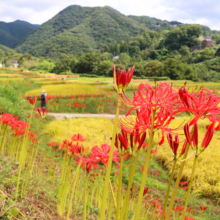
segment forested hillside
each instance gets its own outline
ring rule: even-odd
[[[7,23],[5,22],[0,22],[0,44],[4,45],[11,48],[15,48],[20,41],[29,35],[32,31],[36,29],[39,25],[34,25],[24,21],[16,20],[17,21]]]
[[[61,53],[65,53],[78,55],[87,52],[101,49],[112,43],[116,43],[125,40],[129,40],[148,29],[132,19],[125,16],[110,7],[98,7],[90,8],[73,5],[65,9],[53,18],[41,26],[33,33],[17,48],[18,52],[29,52],[35,56],[56,56]]]

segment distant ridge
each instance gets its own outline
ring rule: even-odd
[[[29,35],[32,31],[36,29],[39,25],[34,25],[27,22],[26,21],[16,20],[17,21],[7,23],[5,22],[0,22],[0,44],[4,45],[11,48],[15,48],[20,41]]]

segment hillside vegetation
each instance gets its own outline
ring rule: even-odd
[[[15,48],[18,43],[19,42],[26,37],[34,30],[38,27],[38,25],[34,25],[24,21],[16,20],[17,21],[7,23],[5,22],[0,22],[0,44],[2,44],[6,46],[11,48]]]

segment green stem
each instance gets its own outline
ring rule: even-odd
[[[130,170],[129,173],[130,171],[129,177],[128,186],[125,198],[123,205],[123,206],[120,219],[123,219],[124,217],[124,213],[125,213],[127,217],[127,214],[126,214],[128,211],[128,207],[130,196],[130,191],[133,180],[134,175],[136,168],[138,160],[140,154],[140,150],[137,151],[139,152],[137,152],[134,164],[133,166],[133,155],[132,157],[130,166]],[[132,166],[132,170],[131,168]]]
[[[123,160],[123,156],[121,156],[120,167],[119,176],[118,187],[117,202],[116,218],[116,220],[120,219],[119,218],[120,211],[121,195],[122,178],[122,174]]]
[[[117,205],[116,200],[113,189],[111,181],[111,178],[109,181],[112,197],[114,202],[115,209],[117,209]]]
[[[170,178],[167,191],[164,204],[163,211],[161,218],[161,220],[164,220],[165,213],[168,201],[169,195],[170,190],[173,179],[174,173],[176,167],[176,163],[177,161],[178,160],[174,159],[174,162]]]
[[[118,120],[120,110],[121,98],[121,94],[118,99],[118,104],[116,112],[115,121],[113,131],[111,144],[111,148],[110,150],[108,163],[106,175],[105,179],[104,190],[102,200],[102,202],[100,214],[100,220],[105,220],[105,212],[107,204],[108,192],[108,187],[110,179],[110,175],[111,171],[112,163],[115,141],[115,137],[117,132],[117,128]]]
[[[133,159],[131,163],[133,166],[131,166],[130,171],[131,175],[129,177],[128,189],[127,189],[125,201],[125,211],[124,209],[125,215],[125,219],[127,220],[128,218],[128,211],[130,196],[130,192],[134,176],[138,160],[140,154],[140,150],[137,151],[139,152],[137,152],[135,160],[134,165],[133,164]],[[122,218],[120,219],[123,219],[123,215]]]
[[[87,197],[87,191],[88,179],[88,175],[87,173],[85,186],[84,199],[84,218],[82,219],[86,220],[86,211]]]
[[[186,219],[185,218],[186,213],[189,199],[191,191],[193,180],[196,167],[196,163],[198,159],[198,155],[195,155],[195,157],[193,167],[191,176],[189,185],[188,186],[188,190],[185,202],[185,204],[182,216],[182,220]]]
[[[174,188],[170,202],[167,213],[166,214],[166,219],[164,220],[169,220],[170,218],[170,217],[174,203],[175,199],[178,189],[180,180],[181,180],[183,169],[184,168],[186,159],[188,154],[190,144],[189,146],[188,142],[186,148],[184,155],[183,154],[183,159],[180,166],[177,178],[175,184]],[[194,131],[194,126],[189,130],[191,130],[190,133],[191,139]]]
[[[139,194],[138,201],[135,212],[135,216],[134,220],[139,220],[140,213],[142,200],[143,199],[143,195],[144,189],[146,182],[148,170],[150,159],[153,142],[154,132],[154,123],[156,112],[157,111],[153,110],[152,115],[150,135],[148,143],[147,152],[145,161],[144,170],[142,175],[142,179]]]
[[[30,127],[34,107],[32,107],[31,115],[30,116],[28,126],[25,132],[25,134],[21,148],[20,156],[19,161],[19,171],[17,181],[17,183],[15,195],[15,199],[17,200],[19,186],[21,175],[22,170],[24,165],[25,165],[25,163],[27,152],[27,146],[26,146],[28,142],[27,143],[28,137],[28,135]]]
[[[69,203],[68,211],[66,220],[69,220],[69,216],[71,212],[72,208],[72,202],[75,189],[76,185],[77,181],[78,183],[79,175],[80,171],[81,163],[79,163],[78,167],[77,167],[75,179],[73,186],[72,185],[72,190],[70,198]]]

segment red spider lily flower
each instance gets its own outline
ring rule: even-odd
[[[158,152],[156,148],[155,150],[152,150],[153,155],[154,154]]]
[[[186,181],[182,181],[184,182],[180,182],[179,185],[185,185],[189,183]]]
[[[37,141],[34,137],[32,140],[33,143],[36,143]]]
[[[207,148],[212,139],[212,138],[214,134],[214,129],[215,121],[212,122],[212,123],[207,129],[205,136],[201,145],[202,148]]]
[[[185,220],[195,220],[195,219],[191,217],[187,217],[186,215]]]
[[[147,187],[145,187],[143,194],[143,196],[146,195],[149,189],[148,185]]]
[[[10,125],[14,124],[15,119],[16,119],[12,114],[8,113],[4,113],[0,119],[0,121],[1,121],[3,125]]]
[[[144,170],[144,166],[142,166],[141,169]]]
[[[192,138],[192,140],[194,147],[198,147],[198,123],[195,123],[194,128],[194,132]]]
[[[192,142],[190,136],[189,126],[187,122],[184,127],[184,133],[189,144],[192,145]]]
[[[42,118],[45,118],[47,115],[49,111],[49,107],[46,111],[45,113],[45,107],[42,108],[39,108],[37,109],[39,114]]]
[[[168,133],[167,135],[167,139],[171,149],[173,151],[175,158],[177,156],[177,152],[179,144],[179,135],[175,135],[175,139],[173,142],[173,138],[171,133]]]
[[[187,211],[188,209],[188,212],[191,212],[192,208],[193,207],[188,207]]]
[[[179,95],[176,90],[173,89],[170,85],[171,84],[164,82],[166,83],[161,83],[157,86],[155,90],[154,90],[150,84],[141,84],[138,86],[137,93],[134,97],[133,100],[129,100],[127,97],[123,98],[123,102],[131,107],[129,112],[132,110],[137,110],[144,107],[149,108],[153,110],[158,110],[162,108],[165,109],[170,109],[172,108],[176,110],[179,108],[181,103],[179,99]]]
[[[47,144],[49,148],[51,146],[56,146],[58,144],[54,142],[51,142]]]
[[[79,134],[75,134],[70,138],[74,141],[78,141],[76,142],[80,141],[78,142],[83,142],[87,139],[83,138],[83,136],[82,135],[78,133]]]
[[[181,211],[183,210],[183,207],[182,206],[178,206],[177,205],[176,210]]]
[[[206,117],[209,115],[218,115],[218,113],[220,109],[218,105],[220,101],[220,97],[218,95],[214,94],[208,89],[204,89],[198,92],[196,92],[188,93],[184,86],[179,91],[182,103],[182,107],[179,110],[179,112],[185,112],[187,111],[195,116],[193,120],[189,123],[190,126],[194,124],[201,118]]]
[[[29,96],[29,101],[32,106],[34,106],[37,100],[37,96],[33,98]]]
[[[207,208],[203,205],[201,205],[200,208],[201,211],[205,211],[206,209]]]
[[[187,190],[188,188],[188,186],[183,186],[183,189]]]
[[[160,214],[161,216],[163,212],[163,209],[159,209],[155,211],[157,212],[156,213]]]
[[[89,163],[94,165],[95,164],[101,163],[105,165],[106,167],[108,164],[108,162],[110,150],[110,145],[104,144],[102,144],[100,148],[97,146],[95,146],[92,148],[90,157],[82,157],[81,155],[77,155],[80,159],[82,161],[82,165]],[[113,153],[113,161],[118,164],[119,164],[120,158],[118,156],[119,152],[120,151],[116,150]]]
[[[117,70],[117,74],[116,72],[116,68],[114,64],[113,66],[113,76],[115,84],[116,87],[117,85],[117,89],[119,93],[120,94],[121,94],[125,91],[131,80],[135,69],[134,65],[132,68],[132,70],[129,69],[127,73],[126,70],[121,70],[120,72],[120,69]]]
[[[160,174],[157,172],[154,174],[158,176]]]

